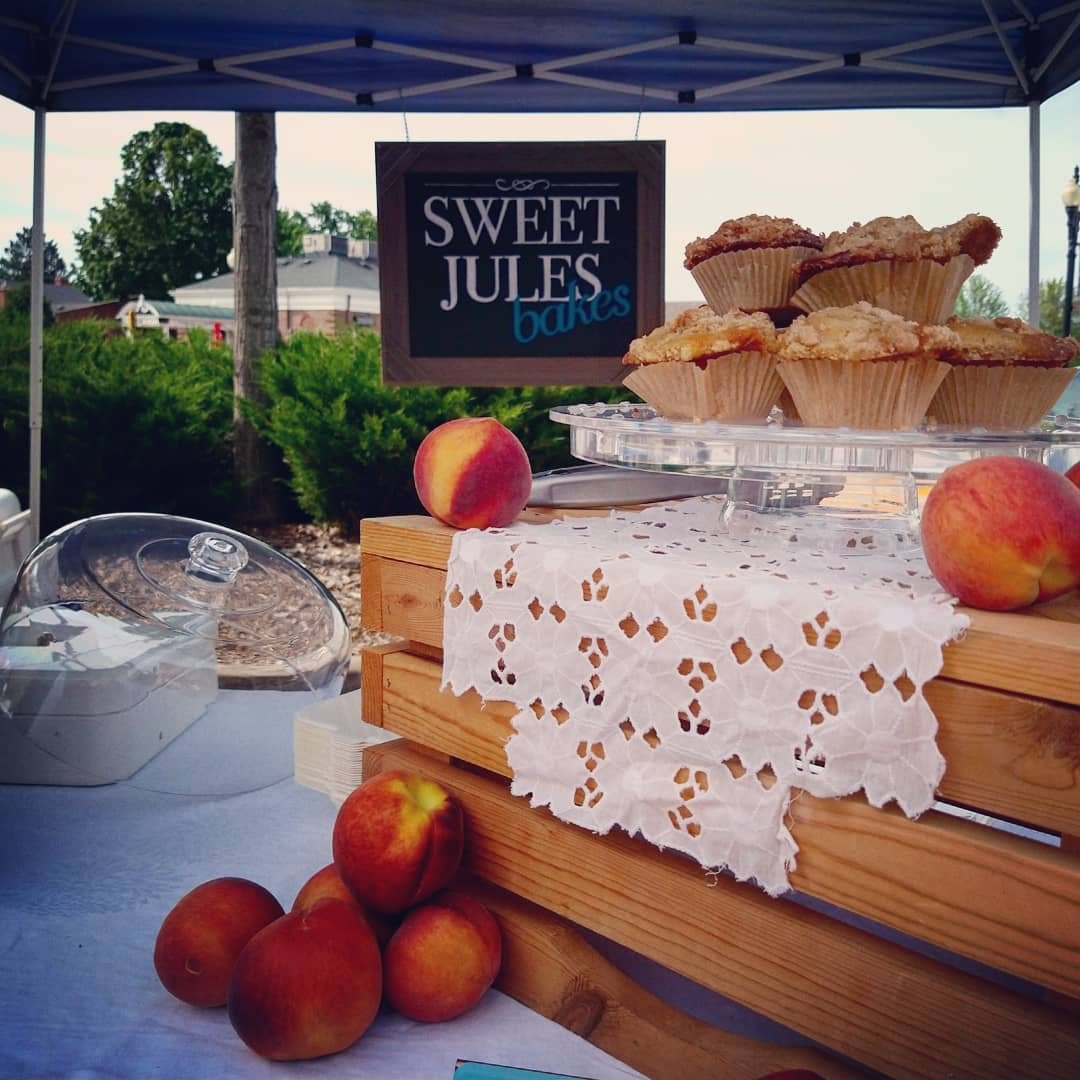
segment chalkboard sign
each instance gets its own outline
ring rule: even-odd
[[[621,361],[629,342],[662,322],[663,182],[664,144],[634,143],[423,144],[376,144],[384,380],[389,383],[426,383],[444,385],[580,385],[619,381],[624,371]]]

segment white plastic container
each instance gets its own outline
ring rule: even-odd
[[[0,619],[0,782],[92,785],[122,781],[151,790],[190,795],[226,795],[257,789],[290,777],[293,771],[292,722],[298,709],[341,694],[350,648],[347,624],[334,598],[304,567],[257,540],[222,527],[178,517],[148,514],[115,514],[78,521],[44,539],[25,560]]]

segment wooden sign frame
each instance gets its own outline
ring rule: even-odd
[[[665,144],[661,141],[636,142],[512,143],[376,143],[383,376],[384,383],[459,386],[595,385],[619,383],[625,371],[621,361],[632,336],[642,336],[663,322],[663,283]],[[418,355],[411,345],[406,182],[410,174],[463,174],[556,176],[561,173],[604,173],[635,174],[636,206],[634,212],[636,251],[634,290],[636,325],[616,355],[548,356],[442,356]]]

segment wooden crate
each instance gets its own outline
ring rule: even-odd
[[[852,1076],[850,1065],[823,1052],[770,1047],[713,1030],[657,1001],[603,964],[559,917],[612,939],[872,1070],[896,1077],[1074,1077],[1080,1075],[1080,654],[1080,600],[1076,595],[1022,614],[971,612],[972,626],[962,640],[947,647],[943,674],[925,689],[940,722],[939,745],[948,763],[939,798],[1062,836],[1058,848],[932,811],[913,822],[894,809],[874,809],[860,796],[825,801],[802,793],[792,803],[793,832],[801,850],[791,884],[801,893],[831,905],[829,914],[726,878],[711,879],[693,862],[622,834],[597,837],[509,796],[504,745],[510,733],[511,705],[440,693],[443,592],[452,531],[422,516],[364,521],[361,540],[363,623],[404,639],[401,644],[369,650],[362,657],[364,717],[404,738],[365,753],[365,774],[400,767],[417,768],[445,782],[461,799],[469,818],[468,870],[484,881],[516,954],[531,961],[507,965],[503,989],[581,1031],[644,1072],[657,1077],[752,1077],[776,1068],[809,1067],[829,1076]],[[919,942],[1043,988],[1033,996],[960,968]],[[559,934],[578,943],[574,950],[536,950],[534,939]]]

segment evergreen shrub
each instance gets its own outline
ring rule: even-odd
[[[133,511],[172,513],[214,521],[225,521],[234,500],[228,439],[232,421],[231,357],[227,349],[213,346],[207,334],[195,330],[187,341],[168,341],[154,333],[128,338],[117,334],[114,324],[90,322],[59,323],[46,330],[43,344],[42,535],[81,517],[103,513]],[[29,358],[29,320],[0,320],[0,485],[14,488],[25,506],[28,501],[29,443],[28,416]]]
[[[291,487],[301,508],[315,520],[338,523],[352,531],[361,517],[421,512],[412,481],[412,461],[421,440],[434,426],[458,417],[492,415],[513,430],[528,451],[534,472],[570,464],[567,429],[548,420],[548,409],[554,405],[585,401],[623,400],[630,395],[619,387],[587,388],[557,387],[489,388],[388,387],[381,384],[380,338],[369,330],[360,329],[332,338],[306,333],[296,334],[263,362],[260,381],[269,399],[267,407],[254,415],[259,430],[281,450],[289,471]]]

